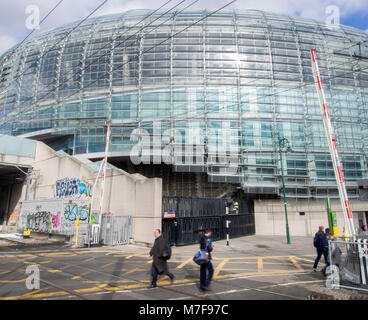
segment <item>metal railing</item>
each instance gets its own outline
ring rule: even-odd
[[[327,287],[333,289],[344,288],[368,291],[368,237],[365,236],[358,239],[346,238],[338,238],[333,240],[329,240],[329,265],[326,270],[327,279],[326,284]]]
[[[85,244],[88,244],[88,237],[90,241],[89,245],[96,245],[101,244],[111,246],[123,244],[128,244],[131,236],[132,228],[132,216],[108,216],[104,215],[101,219],[101,225],[97,224],[89,224],[89,231],[85,236]]]

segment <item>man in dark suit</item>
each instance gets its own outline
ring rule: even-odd
[[[210,229],[206,229],[204,234],[200,239],[200,248],[201,250],[205,250],[208,252],[209,256],[209,262],[205,263],[200,266],[200,289],[201,291],[205,291],[209,290],[210,283],[214,272],[213,267],[211,261],[212,258],[211,253],[213,249],[213,247],[211,239],[210,239],[212,232]],[[208,276],[207,273],[207,269],[208,271]]]
[[[163,252],[167,244],[165,240],[161,234],[160,229],[155,229],[154,232],[155,239],[154,244],[150,252],[149,257],[153,257],[152,269],[151,273],[152,277],[152,284],[147,288],[153,288],[157,287],[156,283],[159,274],[165,274],[173,281],[175,275],[169,272],[167,262],[163,257]]]

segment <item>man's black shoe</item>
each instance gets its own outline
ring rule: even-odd
[[[173,283],[175,276],[173,274],[172,277],[170,279],[171,283]]]
[[[203,291],[208,291],[210,290],[206,287],[200,287],[200,290]]]
[[[151,284],[151,285],[146,288],[156,288],[158,286],[156,285]]]

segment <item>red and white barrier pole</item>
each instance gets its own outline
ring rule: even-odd
[[[344,214],[345,221],[348,228],[349,236],[354,238],[355,234],[354,224],[351,210],[348,198],[344,179],[341,165],[339,160],[336,143],[336,136],[334,135],[330,120],[330,116],[328,110],[326,99],[319,69],[317,61],[316,53],[316,49],[311,49],[312,63],[312,68],[314,76],[315,83],[319,99],[323,117],[323,121],[328,141],[329,148],[333,164],[336,179],[341,203]]]
[[[110,134],[110,122],[108,122],[107,125],[106,143],[105,148],[105,155],[103,165],[103,170],[101,188],[100,200],[99,209],[99,223],[101,229],[102,210],[104,195],[104,190],[105,180],[106,170],[107,158],[109,142]]]

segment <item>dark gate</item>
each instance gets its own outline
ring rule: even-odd
[[[238,202],[239,206],[238,214],[226,214],[226,204],[227,199],[200,198],[164,196],[162,206],[163,213],[162,230],[164,237],[166,237],[171,245],[182,245],[198,243],[199,237],[207,228],[212,229],[212,240],[221,240],[226,238],[226,220],[231,220],[229,234],[231,238],[255,234],[254,213],[254,204],[252,200],[242,200],[231,199],[235,202]]]

